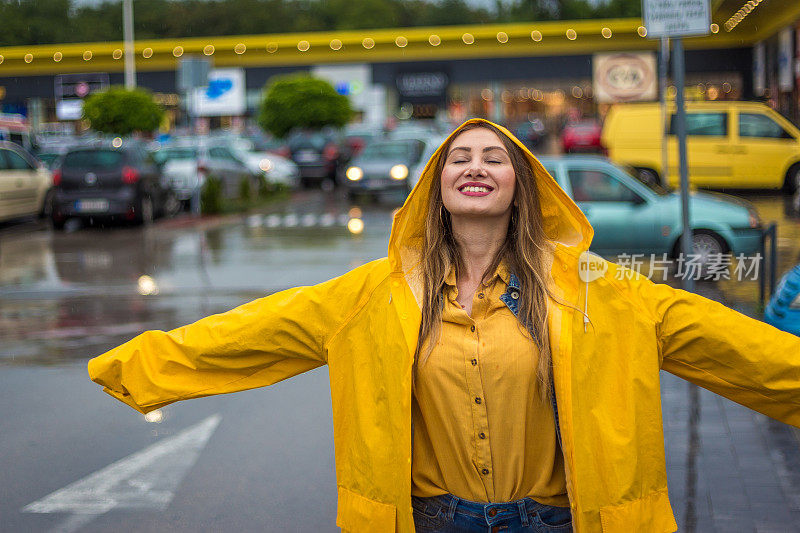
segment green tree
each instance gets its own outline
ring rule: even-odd
[[[135,131],[144,132],[155,130],[159,125],[164,116],[164,112],[160,105],[154,102],[151,93],[144,89],[129,90],[119,86],[114,86],[105,91],[93,94],[85,99],[83,109],[83,118],[89,122],[95,131],[118,135],[127,135]]]
[[[330,125],[338,127],[344,126],[350,119],[353,113],[349,100],[346,96],[338,94],[332,85],[326,81],[303,74],[293,74],[273,77],[262,100],[258,119],[261,127],[279,137],[284,137],[294,128],[319,128]]]
[[[259,34],[377,28],[385,28],[598,18],[637,17],[641,15],[641,0],[496,0],[478,3],[467,0],[136,0],[134,8],[134,32],[137,39]],[[51,43],[119,41],[122,37],[122,1],[80,2],[76,0],[0,0],[0,46],[46,44]]]

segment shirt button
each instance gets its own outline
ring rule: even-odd
[[[485,439],[486,437],[485,433],[481,432],[480,434],[479,432],[479,438],[481,439]]]
[[[475,403],[477,404],[481,404],[482,401],[480,397],[476,397],[475,399]]]
[[[568,266],[566,264],[562,264],[562,269],[563,271],[567,271],[568,270]]]
[[[479,293],[478,296],[479,299],[483,299],[484,297],[484,293]]]
[[[485,468],[483,469],[482,470],[482,474],[487,475],[489,474],[489,470]]]
[[[470,331],[473,332],[475,331],[475,327],[473,324],[470,328]]]
[[[493,508],[494,509],[490,509],[487,514],[489,515],[487,516],[493,517],[497,514],[497,510]]]
[[[511,298],[515,300],[519,298],[519,293],[516,291],[512,291],[510,294]]]
[[[477,359],[473,358],[471,361],[471,364],[474,366],[478,364],[478,363]]]

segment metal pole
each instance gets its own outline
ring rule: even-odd
[[[683,232],[681,242],[684,262],[688,260],[692,251],[692,230],[690,224],[688,174],[688,165],[686,147],[686,126],[684,96],[684,77],[685,73],[683,39],[679,37],[674,39],[673,78],[676,88],[676,101],[675,128],[678,144]],[[686,268],[683,275],[682,284],[684,290],[694,291],[694,281],[690,276],[686,276]]]
[[[123,20],[124,52],[125,86],[128,90],[134,89],[136,85],[135,54],[134,46],[133,23],[133,0],[123,0]]]
[[[492,121],[499,124],[503,122],[503,104],[501,90],[501,86],[499,82],[496,81],[492,83],[493,97],[493,110],[492,117]]]
[[[661,46],[660,51],[659,74],[662,133],[662,155],[661,180],[662,185],[667,186],[669,182],[668,135],[669,130],[666,96],[668,82],[669,38],[663,36],[660,41]]]

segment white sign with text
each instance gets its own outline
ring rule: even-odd
[[[698,35],[705,35],[709,33],[710,19],[710,11],[709,0],[642,0],[643,18],[648,38],[675,37]]]

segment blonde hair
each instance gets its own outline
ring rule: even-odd
[[[548,314],[548,298],[554,298],[547,285],[548,274],[545,254],[549,253],[534,173],[526,154],[516,143],[496,127],[485,123],[471,123],[462,128],[442,149],[434,173],[426,219],[425,232],[420,266],[423,279],[422,318],[414,360],[414,370],[428,359],[441,332],[444,281],[452,266],[458,277],[464,270],[463,259],[454,238],[449,214],[443,205],[440,182],[445,160],[454,139],[465,131],[482,128],[492,131],[501,139],[510,157],[516,178],[516,188],[507,237],[481,279],[487,280],[503,260],[519,280],[521,289],[517,316],[522,327],[537,346],[539,354],[536,372],[542,399],[550,395],[551,355],[547,324]]]

